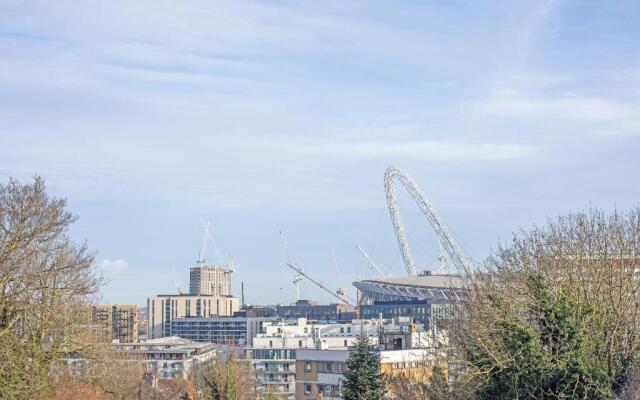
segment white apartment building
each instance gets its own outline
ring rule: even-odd
[[[230,296],[194,295],[176,294],[174,295],[160,295],[149,297],[147,301],[148,337],[150,339],[172,336],[172,321],[179,318],[198,317],[207,318],[221,316],[233,316],[233,313],[240,310],[240,299]]]
[[[277,396],[282,399],[295,399],[296,359],[296,352],[302,349],[338,349],[347,350],[362,332],[369,337],[373,345],[378,345],[378,320],[356,320],[347,323],[333,324],[321,324],[309,323],[304,317],[294,321],[266,322],[263,326],[265,333],[257,334],[253,339],[253,345],[246,350],[247,358],[251,360],[255,371],[258,385],[257,391],[261,394],[268,393],[272,396]]]
[[[229,266],[206,266],[193,267],[190,270],[190,294],[196,295],[232,296],[232,275],[234,271],[233,267]]]

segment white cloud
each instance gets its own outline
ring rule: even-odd
[[[471,103],[467,107],[473,114],[535,122],[540,125],[544,124],[561,128],[566,132],[572,131],[602,136],[626,136],[640,134],[640,105],[623,103],[600,97],[562,96],[527,96],[516,92],[504,90],[496,92],[483,100]]]
[[[128,265],[126,261],[120,259],[114,260],[104,259],[99,265],[100,269],[104,271],[111,272],[118,272],[123,270],[127,268]]]
[[[523,145],[486,143],[474,144],[470,143],[437,141],[426,140],[413,142],[401,143],[369,142],[313,146],[291,146],[287,149],[292,153],[303,156],[344,157],[361,159],[382,158],[400,158],[439,162],[497,161],[529,158],[537,154],[539,149],[535,146]]]

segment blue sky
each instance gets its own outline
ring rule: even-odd
[[[382,180],[385,168],[393,164],[408,171],[426,192],[468,254],[482,260],[497,242],[560,213],[592,206],[624,209],[637,204],[640,197],[640,2],[634,1],[392,2],[130,2],[0,1],[0,179],[43,176],[54,194],[68,198],[70,209],[81,217],[71,232],[76,240],[87,240],[109,280],[103,291],[103,301],[143,303],[149,294],[175,292],[174,279],[186,288],[188,267],[196,261],[202,235],[200,217],[209,219],[222,257],[236,262],[235,292],[244,280],[248,303],[291,302],[293,289],[278,231],[283,228],[295,259],[307,271],[335,288],[337,284],[330,251],[334,247],[343,285],[371,275],[354,245],[361,244],[378,263],[398,275],[405,273],[386,208]],[[417,263],[426,266],[438,255],[434,235],[407,195],[400,195],[400,206]],[[331,298],[304,282],[303,295],[325,302]],[[211,249],[206,258],[218,259]]]

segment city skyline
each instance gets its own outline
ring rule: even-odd
[[[201,218],[212,220],[212,233],[224,264],[234,259],[233,293],[240,298],[240,282],[244,282],[247,303],[287,303],[293,300],[292,277],[278,231],[283,230],[293,258],[310,274],[338,288],[330,249],[335,249],[342,284],[354,293],[351,281],[371,276],[355,245],[362,245],[378,263],[399,276],[406,275],[386,207],[382,175],[390,164],[408,171],[428,196],[470,257],[481,261],[498,242],[561,213],[591,206],[609,210],[637,205],[640,140],[640,53],[638,49],[640,6],[637,2],[596,3],[568,1],[481,4],[468,2],[441,4],[326,3],[314,4],[234,2],[212,6],[200,3],[111,2],[97,6],[71,3],[0,3],[0,48],[5,56],[0,63],[0,178],[27,181],[37,174],[45,179],[51,193],[68,199],[70,210],[81,217],[71,230],[74,239],[87,240],[109,282],[103,289],[103,302],[144,305],[148,296],[176,292],[174,279],[187,289],[190,267],[195,266],[202,239]],[[424,268],[438,255],[430,226],[404,192],[398,189],[405,224],[416,259]],[[302,297],[327,302],[333,299],[305,281]],[[221,263],[211,246],[205,257],[209,263]]]

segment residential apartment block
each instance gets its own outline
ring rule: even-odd
[[[204,318],[210,318],[222,316],[230,317],[240,309],[240,302],[238,298],[230,296],[198,295],[175,294],[173,295],[159,295],[147,298],[148,332],[148,338],[151,339],[172,336],[172,321],[179,318],[197,317]]]
[[[197,295],[232,296],[232,276],[234,269],[230,266],[199,266],[190,268],[190,295]]]
[[[212,318],[188,317],[186,318],[177,318],[172,321],[172,334],[176,336],[198,342],[208,342],[222,344],[227,344],[237,346],[251,346],[253,342],[253,337],[260,333],[264,333],[264,324],[270,321],[274,321],[275,317],[220,317]]]
[[[321,393],[323,400],[335,400],[342,399],[342,383],[347,367],[347,362],[349,355],[349,351],[332,349],[321,350],[317,349],[303,349],[296,352],[295,400],[314,400],[319,398]],[[435,365],[435,358],[433,352],[429,349],[404,349],[400,350],[380,350],[380,373],[390,375],[401,373],[408,373],[412,376],[423,376],[425,381],[430,377],[433,365]],[[396,398],[393,393],[389,392],[389,398]]]
[[[290,400],[295,399],[295,387],[297,369],[296,364],[297,352],[303,349],[341,349],[345,350],[352,346],[361,332],[368,336],[373,344],[378,345],[378,320],[367,321],[355,320],[351,322],[326,324],[310,323],[303,317],[296,320],[273,322],[264,322],[264,333],[258,334],[254,337],[252,346],[246,349],[246,358],[250,359],[256,375],[258,393],[268,392],[270,396]]]
[[[138,305],[95,305],[91,307],[91,324],[93,328],[95,340],[106,342],[117,341],[121,343],[128,343],[137,342],[139,337],[138,324]]]

